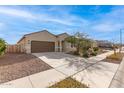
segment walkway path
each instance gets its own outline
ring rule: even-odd
[[[73,78],[80,82],[84,83],[89,85],[89,87],[94,88],[108,88],[115,73],[118,67],[118,64],[109,63],[107,62],[101,62],[103,61],[99,62],[80,72],[73,76]]]
[[[109,55],[113,53],[112,51],[105,53],[92,58],[86,59],[80,57],[76,57],[68,54],[60,53],[56,53],[54,52],[53,54],[48,53],[44,54],[46,53],[33,54],[38,57],[45,62],[51,66],[55,68],[54,69],[48,70],[32,75],[22,78],[5,83],[1,85],[0,86],[1,87],[22,87],[20,88],[29,87],[47,87],[55,83],[55,82],[59,82],[59,81],[64,79],[69,76],[70,76],[75,79],[82,82],[90,85],[90,87],[108,87],[108,86],[110,82],[113,77],[117,67],[119,66],[117,65],[113,65],[115,64],[104,62],[99,61],[103,59],[107,56],[105,55]]]
[[[123,59],[114,77],[110,85],[110,88],[124,88],[124,57]]]

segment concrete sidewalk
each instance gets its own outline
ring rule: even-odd
[[[114,51],[111,51],[104,53],[93,57],[87,58],[92,61],[92,60],[99,61],[100,61],[106,58],[106,56],[108,56],[114,53]]]
[[[84,83],[89,85],[90,88],[108,88],[113,77],[118,67],[118,64],[116,64],[105,62],[100,62],[96,63],[95,65],[93,65],[77,74],[73,76],[73,78],[80,82]]]
[[[66,79],[64,78],[68,77],[59,72],[54,69],[49,70],[45,71],[32,75],[22,78],[15,80],[5,83],[1,84],[0,87],[1,88],[43,88],[48,87],[53,84],[60,81],[61,80]]]
[[[123,59],[114,77],[109,87],[112,88],[124,88],[124,57]]]

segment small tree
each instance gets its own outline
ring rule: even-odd
[[[78,32],[77,31],[74,35],[67,38],[66,37],[66,41],[70,43],[76,47],[76,53],[79,54],[80,54],[80,52],[84,53],[85,54],[89,51],[87,51],[91,46],[91,42],[88,38],[87,40],[87,35],[83,33]]]
[[[114,51],[114,55],[118,54],[117,53],[117,51],[116,51],[118,48],[119,47],[115,44],[113,44],[112,47]]]
[[[116,43],[118,42],[116,41],[113,39],[112,38],[113,43],[112,41],[112,48],[114,51],[114,55],[118,54],[117,53],[118,45]]]
[[[5,51],[6,47],[6,43],[1,37],[0,40],[0,55],[3,55]]]

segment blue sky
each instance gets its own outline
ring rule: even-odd
[[[86,5],[78,6],[70,6],[72,5],[66,6],[44,6],[46,5],[39,6],[33,5],[35,6],[31,6],[27,5],[29,6],[0,6],[0,37],[4,39],[10,44],[15,44],[24,34],[28,34],[28,33],[40,31],[45,29],[49,31],[54,34],[59,34],[65,32],[72,34],[77,31],[83,32],[88,34],[90,38],[94,39],[103,40],[107,40],[117,42],[119,41],[119,30],[122,28],[124,28],[124,6],[90,6]],[[123,32],[123,37],[124,35],[124,30]],[[124,42],[124,37],[123,40]]]

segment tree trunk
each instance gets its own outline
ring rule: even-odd
[[[77,49],[77,53],[80,54],[79,51],[80,53],[80,49],[78,44]]]

